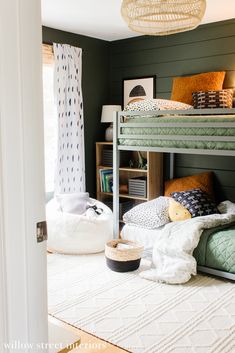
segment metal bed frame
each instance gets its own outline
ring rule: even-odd
[[[211,128],[217,127],[230,128],[235,128],[235,122],[195,122],[174,122],[158,123],[156,118],[154,122],[130,123],[123,118],[126,117],[135,117],[139,116],[158,117],[169,116],[190,118],[191,117],[205,118],[214,116],[224,118],[229,116],[235,118],[235,109],[209,109],[195,110],[176,110],[133,112],[129,111],[125,111],[114,113],[113,146],[113,202],[114,224],[113,233],[115,238],[119,238],[119,169],[120,151],[124,150],[133,151],[148,151],[155,152],[170,153],[170,178],[173,178],[174,174],[174,153],[178,153],[208,155],[235,156],[235,150],[196,149],[184,148],[146,147],[148,146],[127,146],[118,144],[120,138],[152,140],[154,139],[169,140],[214,141],[212,142],[231,141],[235,142],[235,136],[225,136],[175,135],[135,135],[137,134],[128,135],[122,133],[122,128],[127,127],[143,127],[147,128],[168,127],[175,127],[202,128],[206,127]],[[217,270],[202,266],[198,266],[198,271],[214,275],[232,280],[235,280],[235,274]]]

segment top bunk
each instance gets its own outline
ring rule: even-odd
[[[132,150],[174,153],[185,153],[214,155],[235,156],[235,109],[224,109],[202,109],[170,110],[138,111],[124,111],[116,113],[114,124],[114,144],[118,150]]]

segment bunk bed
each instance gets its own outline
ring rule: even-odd
[[[165,110],[140,112],[126,111],[115,113],[114,124],[113,149],[113,189],[114,237],[119,238],[119,155],[121,150],[138,151],[146,151],[170,153],[170,177],[173,178],[174,172],[174,153],[180,153],[228,156],[235,156],[235,109],[191,109],[187,110]],[[235,280],[235,274],[204,266],[198,266],[199,271],[230,279]]]

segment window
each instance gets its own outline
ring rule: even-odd
[[[57,116],[55,100],[54,93],[54,59],[52,47],[51,45],[43,45],[43,94],[44,116],[44,138],[45,160],[45,185],[46,193],[50,193],[54,191],[54,183],[55,167],[57,152]]]

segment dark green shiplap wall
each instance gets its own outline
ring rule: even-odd
[[[175,76],[179,76],[216,70],[226,70],[230,75],[235,73],[235,20],[226,21],[200,26],[195,30],[174,35],[161,37],[143,36],[125,40],[115,41],[111,43],[111,71],[110,80],[111,96],[113,100],[121,102],[122,90],[122,78],[131,77],[157,75],[156,86],[157,97],[169,98],[172,84],[172,80]]]
[[[85,144],[86,184],[87,191],[94,197],[96,188],[95,183],[96,179],[95,162],[95,142],[104,140],[104,131],[105,127],[100,122],[102,104],[108,104],[109,94],[109,42],[71,33],[58,30],[46,27],[43,27],[43,42],[49,44],[53,42],[64,43],[80,47],[83,51],[82,76],[82,84],[84,108],[84,122]]]
[[[226,87],[235,87],[235,19],[231,20],[201,26],[195,30],[170,36],[160,37],[149,37],[143,36],[130,39],[115,41],[110,43],[110,100],[115,102],[121,105],[122,99],[122,82],[123,78],[143,76],[156,75],[156,94],[158,98],[170,98],[173,77],[182,76],[203,72],[224,70],[227,72],[226,77]],[[218,157],[191,155],[176,155],[175,162],[175,177],[190,175],[208,170],[214,170],[216,176],[215,183],[220,200],[228,198],[235,201],[235,157]]]

